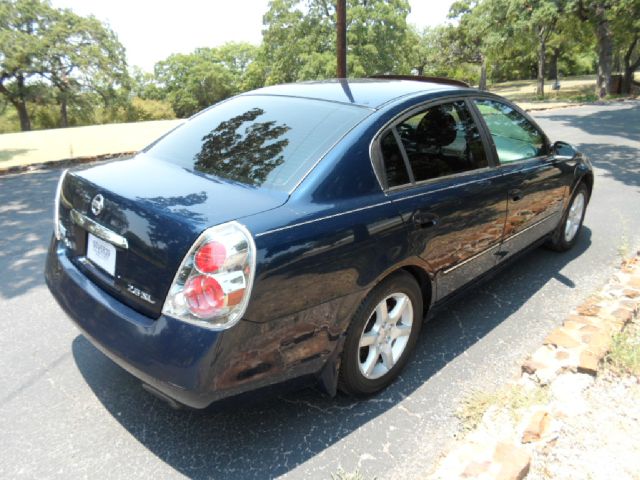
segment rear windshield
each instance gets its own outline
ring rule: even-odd
[[[152,156],[189,169],[245,184],[286,191],[291,190],[321,156],[350,129],[370,113],[369,109],[336,103],[289,97],[248,95],[236,97],[202,112],[149,148],[147,152]]]

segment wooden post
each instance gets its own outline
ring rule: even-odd
[[[347,78],[346,49],[346,0],[337,0],[336,11],[337,33],[337,40],[336,44],[337,54],[337,78]]]

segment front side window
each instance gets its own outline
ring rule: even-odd
[[[399,185],[406,176],[402,171],[407,168],[397,156],[403,150],[410,167],[410,175],[417,182],[482,168],[488,166],[487,156],[477,127],[463,100],[431,107],[403,121],[394,127],[401,142],[402,149],[394,145],[394,137],[391,132],[385,136],[381,142],[381,147],[389,186]]]
[[[499,160],[502,165],[520,160],[546,155],[546,142],[540,131],[526,118],[510,106],[496,101],[482,99],[475,102],[488,127],[494,142]]]

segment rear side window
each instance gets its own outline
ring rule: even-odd
[[[393,138],[392,131],[382,138],[381,147],[389,187],[399,185],[402,180],[413,176],[414,181],[418,182],[482,168],[488,166],[487,156],[477,127],[464,101],[459,101],[431,107],[403,121],[394,127],[397,132],[410,167],[410,173],[405,177],[398,173],[405,165],[396,159],[397,153],[391,146]]]
[[[482,99],[475,102],[492,136],[500,163],[505,164],[520,160],[541,156],[547,154],[546,143],[543,135],[528,119],[511,107],[503,103],[490,100]]]
[[[197,115],[146,150],[150,156],[199,172],[249,185],[285,191],[291,190],[316,162],[348,131],[370,114],[370,109],[331,102],[290,97],[249,95],[236,97],[213,107]]]
[[[399,146],[395,139],[393,131],[389,131],[382,138],[380,142],[380,147],[384,161],[388,187],[392,187],[406,184],[410,182],[408,171]]]

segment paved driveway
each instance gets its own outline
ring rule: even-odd
[[[242,479],[282,476],[289,478],[328,478],[341,467],[348,472],[358,468],[366,478],[413,478],[427,470],[442,449],[454,439],[459,429],[454,413],[459,402],[471,388],[494,386],[516,373],[518,363],[576,305],[607,279],[621,254],[640,244],[640,106],[637,102],[615,105],[582,107],[537,113],[537,117],[554,139],[562,138],[581,146],[597,167],[596,189],[586,219],[586,227],[577,248],[565,255],[537,249],[453,306],[424,328],[414,360],[395,384],[369,401],[355,402],[343,396],[328,400],[312,389],[209,415],[172,410],[143,391],[138,382],[104,357],[78,333],[49,295],[42,278],[45,251],[51,229],[51,207],[58,171],[0,177],[0,366],[0,478],[144,477],[153,478],[188,477]]]

